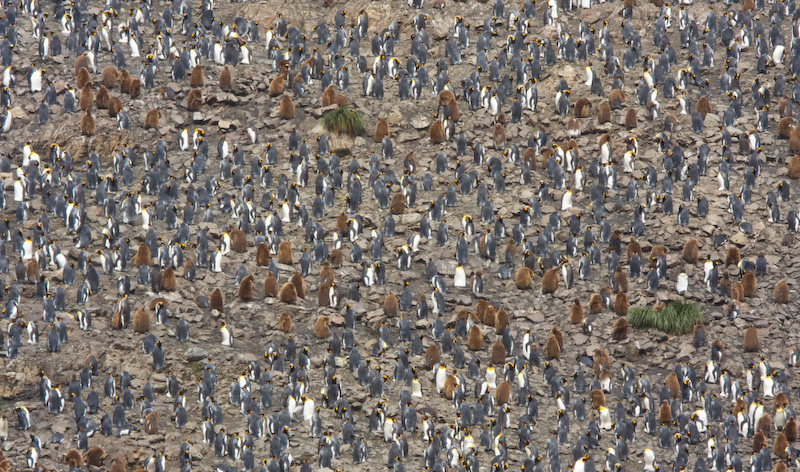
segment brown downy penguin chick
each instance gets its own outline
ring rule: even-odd
[[[794,179],[800,178],[800,155],[793,155],[788,164],[788,177]],[[798,131],[798,135],[800,135],[800,131]]]
[[[491,350],[490,359],[491,364],[496,365],[500,365],[505,363],[507,353],[504,344],[500,341],[496,341],[492,346]]]
[[[762,448],[766,447],[767,439],[763,432],[759,430],[757,430],[754,435],[753,440],[753,453],[759,452]]]
[[[781,279],[776,285],[774,289],[774,295],[775,303],[780,304],[787,304],[789,301],[789,288],[785,281],[786,280]]]
[[[454,122],[458,122],[460,119],[460,110],[458,104],[455,99],[456,98],[452,98],[447,101],[444,105],[447,109],[450,117]]]
[[[278,253],[277,255],[278,263],[288,265],[293,265],[292,246],[288,240],[284,240],[280,242],[278,249]]]
[[[772,427],[772,419],[771,415],[765,414],[758,421],[756,425],[756,430],[760,431],[764,434],[766,438],[769,438],[771,433]]]
[[[392,215],[399,215],[404,213],[405,209],[405,197],[402,192],[396,192],[393,196],[390,205],[390,211]]]
[[[706,332],[705,327],[702,322],[698,320],[696,324],[694,325],[693,330],[693,347],[701,347],[706,345]]]
[[[798,429],[796,421],[794,417],[790,417],[787,421],[782,430],[782,432],[786,437],[787,441],[792,443],[796,441],[798,437]]]
[[[509,381],[502,381],[497,387],[495,394],[495,401],[496,405],[501,405],[508,404],[509,400],[510,400],[511,384]]]
[[[268,271],[266,276],[264,280],[263,287],[265,297],[273,297],[273,298],[278,296],[278,291],[277,280],[272,272]]]
[[[428,346],[425,353],[426,365],[427,370],[432,370],[437,364],[441,363],[441,352],[439,348],[436,344],[433,343]]]
[[[599,314],[602,310],[602,297],[599,293],[595,293],[591,295],[589,305],[590,313],[595,314]]]
[[[322,99],[322,107],[326,107],[331,105],[335,103],[336,97],[336,93],[333,84],[331,84],[323,91],[321,101]]]
[[[233,77],[232,72],[228,65],[225,65],[220,73],[219,80],[219,86],[222,91],[229,92],[233,92]]]
[[[341,267],[344,259],[343,253],[343,249],[331,249],[329,256],[329,261],[332,268],[337,268]]]
[[[620,109],[625,102],[625,95],[622,89],[613,89],[609,94],[608,102],[611,108],[616,109]]]
[[[642,251],[641,246],[634,236],[631,236],[630,241],[627,248],[627,256],[629,261],[633,254],[638,254],[641,258]]]
[[[451,374],[446,379],[442,389],[442,395],[448,400],[452,400],[454,395],[455,388],[457,387],[458,383],[456,376]]]
[[[284,93],[286,80],[286,74],[280,74],[271,80],[269,85],[268,92],[270,96],[275,97],[282,95]]]
[[[110,89],[116,86],[119,74],[117,69],[112,65],[108,65],[102,70],[101,75],[101,84],[108,89]]]
[[[588,117],[589,110],[590,110],[592,105],[590,101],[585,97],[580,97],[576,102],[574,108],[574,114],[576,118],[584,118]]]
[[[132,78],[127,70],[128,69],[122,69],[120,73],[120,79],[119,77],[120,87],[120,91],[123,93],[129,93],[131,85]]]
[[[279,322],[278,329],[283,332],[288,333],[292,330],[292,319],[289,313],[283,312],[280,316]]]
[[[490,306],[490,304],[488,300],[484,299],[481,299],[477,302],[475,312],[478,317],[482,320],[483,320],[485,312]]]
[[[778,432],[774,441],[773,448],[773,452],[775,456],[781,458],[786,456],[788,445],[788,441],[786,435],[782,432]],[[779,462],[779,464],[783,464],[783,462]],[[784,467],[785,470],[785,464]]]
[[[437,99],[437,105],[441,106],[446,104],[450,101],[455,99],[455,96],[452,90],[444,89],[439,92]]]
[[[524,266],[517,270],[515,277],[515,284],[518,289],[523,290],[527,290],[531,289],[532,283],[533,271],[529,268]]]
[[[78,450],[74,449],[69,449],[66,453],[64,457],[64,462],[71,467],[81,468],[83,462],[83,456]]]
[[[625,120],[625,128],[629,130],[634,129],[638,127],[638,123],[636,110],[633,108],[629,108],[626,113]]]
[[[746,329],[744,334],[743,343],[743,348],[745,352],[759,352],[760,346],[759,338],[757,329],[752,326]]]
[[[603,124],[611,122],[611,107],[608,102],[604,102],[597,106],[597,118],[598,124]]]
[[[617,292],[614,304],[614,311],[618,316],[622,317],[627,315],[629,308],[629,302],[628,298],[626,294],[620,290]]]
[[[290,278],[290,282],[294,285],[297,296],[301,298],[305,298],[306,290],[306,283],[301,273],[296,271]]]
[[[700,113],[704,121],[708,114],[712,113],[712,107],[709,100],[708,100],[707,96],[703,95],[698,100],[696,104],[696,111]]]
[[[743,293],[744,297],[748,298],[752,298],[755,294],[756,288],[756,280],[755,275],[753,271],[747,271],[743,276],[741,282],[743,286]]]
[[[156,435],[159,433],[160,425],[158,414],[156,411],[152,411],[145,416],[143,426],[143,430],[145,434],[152,435]]]
[[[388,122],[385,118],[381,117],[378,121],[376,125],[373,138],[375,143],[381,143],[384,137],[389,137],[389,127]]]
[[[553,326],[549,334],[554,336],[559,345],[560,346],[558,347],[563,349],[564,343],[564,338],[563,334],[557,326]]]
[[[199,111],[202,107],[203,102],[202,93],[200,89],[194,87],[187,96],[187,109],[190,111]]]
[[[669,253],[669,251],[667,247],[663,245],[655,245],[651,248],[650,255],[650,260],[653,260],[653,258],[660,257],[666,258]]]
[[[85,111],[91,109],[94,103],[94,99],[91,86],[87,84],[81,90],[79,101],[79,106],[80,110]]]
[[[543,274],[542,279],[542,294],[554,293],[558,287],[559,279],[559,270],[553,267],[549,269]]]
[[[800,128],[795,127],[790,133],[789,140],[789,150],[794,153],[800,151]],[[789,178],[796,178],[800,177],[800,157],[796,157],[796,155],[793,155],[789,162],[789,172],[790,170]]]
[[[81,131],[83,135],[90,136],[96,134],[96,124],[94,119],[91,114],[91,110],[87,110],[81,121]]]
[[[726,253],[725,262],[726,266],[734,265],[738,265],[741,260],[740,252],[738,248],[734,246],[728,248]]]
[[[292,99],[289,95],[284,95],[280,103],[279,116],[286,120],[293,119],[295,116],[295,107],[294,103]]]
[[[505,328],[510,324],[508,315],[506,311],[502,308],[501,308],[496,312],[494,324],[496,334],[502,334]]]
[[[238,298],[244,301],[248,301],[252,300],[253,296],[253,275],[247,275],[241,282],[239,286],[237,294]]]
[[[684,244],[682,251],[682,257],[684,261],[690,264],[694,264],[698,261],[699,253],[698,241],[694,238],[689,238]]]
[[[114,97],[110,97],[108,105],[108,115],[113,118],[116,117],[123,108],[122,100],[116,96],[112,96]]]
[[[341,107],[345,107],[349,105],[349,101],[347,97],[344,95],[337,95],[335,99],[335,104],[336,104]]]
[[[333,270],[329,261],[324,261],[322,266],[320,270],[319,280],[319,284],[322,285],[329,284],[335,282],[335,274]]]
[[[570,323],[575,324],[581,324],[585,321],[584,315],[584,311],[580,302],[579,298],[574,298],[570,314]]]
[[[672,423],[672,413],[669,402],[665,399],[661,404],[658,411],[658,417],[660,425],[668,425]]]
[[[127,467],[123,459],[121,459],[118,457],[112,461],[112,466],[110,472],[127,472]]]
[[[214,289],[211,293],[209,300],[209,306],[211,310],[216,310],[221,313],[224,312],[224,307],[223,305],[224,301],[222,292],[218,289]]]
[[[494,323],[496,316],[496,311],[493,306],[488,306],[485,310],[481,321],[485,324],[489,326],[494,327]]]
[[[785,139],[789,139],[792,131],[794,128],[794,119],[790,116],[785,116],[779,120],[778,125],[778,137]]]
[[[430,126],[429,133],[430,142],[433,144],[440,144],[444,139],[444,129],[441,121],[434,119]]]
[[[294,304],[297,300],[297,292],[294,284],[287,282],[282,287],[279,294],[279,298],[281,302],[288,304]]]
[[[84,462],[89,465],[97,467],[102,467],[103,462],[107,456],[106,452],[103,448],[99,447],[93,447],[84,453]]]
[[[269,247],[265,242],[261,242],[257,248],[256,255],[256,261],[257,265],[262,266],[268,266],[271,259]]]
[[[627,274],[623,271],[621,266],[617,266],[613,275],[614,286],[617,290],[622,292],[627,293],[628,289],[628,283]]]
[[[527,147],[523,154],[523,163],[527,164],[531,170],[535,170],[537,167],[536,151],[531,147]]]
[[[161,286],[162,290],[169,291],[175,291],[177,287],[176,275],[172,266],[168,266],[162,273],[162,279]]]
[[[38,262],[34,259],[30,259],[25,266],[26,280],[33,283],[37,282],[40,278],[40,270]]]
[[[671,398],[676,399],[681,392],[680,385],[677,376],[674,372],[670,372],[670,374],[665,378],[664,383],[669,390]]]
[[[74,72],[76,76],[80,71],[81,68],[86,68],[88,72],[89,64],[89,58],[85,54],[81,54],[81,55],[77,57],[74,63]]]
[[[326,339],[329,335],[329,324],[330,320],[328,316],[323,315],[318,318],[315,323],[314,328],[314,334],[317,339]]]
[[[482,333],[478,325],[474,325],[469,329],[468,335],[467,344],[470,350],[475,351],[480,351],[483,349],[483,345],[484,341]]]
[[[394,294],[390,292],[385,297],[383,305],[383,309],[385,316],[390,317],[396,317],[398,314],[398,299]]]
[[[83,67],[77,72],[76,77],[76,85],[78,89],[82,89],[88,85],[91,86],[92,82],[90,74],[87,68]]]
[[[110,99],[110,95],[107,88],[103,85],[101,85],[96,95],[95,100],[95,104],[98,109],[106,109],[109,107]]]
[[[555,336],[550,334],[547,340],[544,350],[545,358],[546,360],[559,359],[561,354],[561,348]]]
[[[737,302],[742,302],[744,299],[744,285],[740,282],[738,282],[732,286],[730,290],[730,298]]]
[[[125,322],[124,317],[118,308],[115,309],[112,315],[111,324],[112,329],[117,330],[124,328]]]
[[[140,79],[133,78],[131,81],[129,93],[131,99],[135,99],[138,98],[141,93],[141,83]]]
[[[580,122],[577,118],[572,117],[568,119],[566,126],[567,132],[567,136],[572,137],[578,137],[581,135]]]
[[[248,245],[247,237],[245,233],[241,229],[235,228],[230,231],[231,247],[234,251],[238,253],[243,253],[247,251]]]
[[[204,73],[203,69],[201,65],[197,64],[192,70],[190,76],[190,87],[194,88],[198,88],[204,86]]]
[[[502,124],[498,123],[494,126],[493,135],[493,144],[495,150],[503,150],[506,145],[507,139],[505,130]]]
[[[776,461],[773,467],[771,472],[786,472],[786,468],[787,468],[785,463],[781,461]],[[787,456],[786,455],[785,453],[783,457]]]
[[[331,306],[330,289],[334,288],[335,291],[335,284],[336,283],[332,282],[327,284],[319,286],[318,291],[318,306],[323,307],[327,307]]]
[[[606,406],[606,401],[604,392],[600,389],[592,389],[589,393],[589,397],[591,401],[593,409],[598,409],[602,407]]]
[[[627,337],[628,325],[626,318],[622,317],[618,317],[613,326],[612,333],[612,339],[619,341],[624,339]]]
[[[157,129],[159,124],[159,119],[161,115],[160,111],[156,109],[152,109],[147,112],[145,120],[145,129]]]

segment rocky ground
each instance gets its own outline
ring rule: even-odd
[[[741,233],[728,212],[728,194],[741,187],[748,158],[735,145],[729,192],[717,190],[716,170],[721,158],[720,118],[729,100],[718,92],[720,70],[705,69],[712,86],[710,114],[701,133],[691,131],[691,115],[680,115],[677,99],[660,98],[662,113],[676,113],[679,123],[672,139],[693,163],[699,144],[711,147],[707,173],[693,190],[710,200],[707,218],[692,217],[686,227],[654,208],[648,213],[646,233],[638,239],[646,256],[654,244],[668,247],[668,275],[655,295],[647,290],[646,274],[630,282],[629,305],[651,305],[675,298],[676,275],[685,271],[691,280],[686,298],[704,307],[708,345],[694,348],[692,338],[631,329],[622,341],[610,339],[617,316],[609,307],[590,319],[594,330],[588,334],[567,319],[575,297],[587,311],[590,296],[609,284],[605,263],[593,268],[592,279],[542,295],[538,270],[532,291],[517,291],[512,275],[523,263],[520,249],[508,280],[497,278],[508,236],[498,241],[498,258],[491,262],[470,250],[466,273],[483,270],[484,294],[453,286],[455,245],[464,213],[474,216],[476,233],[495,228],[493,223],[482,223],[474,194],[458,195],[456,207],[448,208],[449,243],[437,248],[435,222],[432,240],[423,240],[409,271],[398,271],[394,251],[419,229],[420,219],[454,176],[457,160],[454,142],[431,144],[427,130],[438,110],[435,93],[428,87],[419,100],[398,100],[396,81],[386,78],[384,99],[361,96],[361,76],[350,58],[350,88],[342,93],[365,118],[366,136],[336,139],[333,147],[351,150],[340,158],[346,180],[351,156],[363,166],[364,199],[359,212],[365,222],[364,234],[354,243],[344,240],[344,263],[334,271],[341,301],[339,308],[317,306],[320,264],[312,265],[306,298],[291,306],[262,294],[261,285],[268,268],[256,264],[255,234],[247,234],[247,251],[227,254],[221,274],[199,267],[194,284],[178,275],[177,290],[156,292],[138,283],[132,259],[127,272],[133,286],[129,299],[132,313],[161,296],[169,305],[170,321],[159,326],[152,311],[149,333],[112,328],[111,316],[121,296],[115,288],[119,273],[100,274],[100,289],[80,308],[75,301],[83,273],[66,290],[66,308],[56,314],[67,326],[69,340],[52,353],[45,342],[52,325],[42,320],[43,300],[37,297],[37,285],[14,277],[18,256],[10,241],[4,243],[11,270],[3,276],[6,287],[16,285],[22,294],[16,320],[0,320],[7,341],[11,323],[39,321],[40,341],[30,345],[23,340],[16,358],[0,357],[0,410],[10,423],[2,449],[12,468],[26,469],[25,455],[33,434],[41,440],[40,470],[68,470],[62,457],[76,445],[77,429],[69,397],[61,414],[50,414],[39,398],[40,371],[65,392],[93,355],[98,362],[92,387],[100,392],[106,377],[128,371],[137,401],[125,419],[140,428],[139,399],[145,382],[152,381],[157,399],[151,405],[162,425],[154,435],[140,430],[128,436],[93,434],[87,445],[105,448],[109,456],[100,470],[110,469],[112,458],[135,470],[156,452],[164,453],[168,470],[180,470],[180,444],[191,442],[192,468],[207,470],[220,463],[242,470],[242,462],[214,456],[214,446],[202,444],[202,416],[196,393],[207,361],[216,367],[216,402],[222,410],[224,431],[245,435],[247,420],[226,398],[229,386],[253,361],[265,369],[264,346],[271,342],[281,349],[288,339],[309,348],[308,395],[321,406],[325,377],[322,365],[331,338],[318,339],[311,328],[320,316],[331,316],[331,335],[342,336],[346,303],[356,312],[355,338],[363,356],[370,356],[381,326],[388,326],[393,344],[370,361],[390,377],[382,398],[389,417],[399,419],[398,397],[406,385],[393,379],[395,352],[411,347],[398,339],[397,320],[384,317],[383,303],[388,292],[399,295],[408,280],[413,294],[430,298],[431,288],[425,279],[426,262],[432,259],[447,283],[445,326],[454,328],[459,310],[474,311],[479,298],[505,308],[516,345],[508,360],[520,354],[523,334],[529,329],[540,348],[554,325],[565,333],[560,358],[549,361],[561,375],[592,371],[578,360],[603,348],[612,358],[613,389],[606,397],[609,407],[623,399],[620,369],[624,364],[650,379],[654,397],[677,362],[695,364],[699,376],[710,357],[710,341],[720,339],[726,347],[723,365],[735,380],[744,380],[748,365],[763,358],[786,373],[786,395],[796,399],[796,367],[785,364],[789,347],[796,343],[796,236],[787,231],[785,214],[796,204],[797,183],[787,178],[788,143],[777,136],[778,98],[773,93],[770,130],[762,133],[761,170],[744,218],[754,226],[751,234]],[[305,97],[294,99],[297,115],[288,121],[278,116],[279,99],[266,93],[277,72],[265,56],[263,39],[279,13],[306,35],[308,48],[315,46],[313,27],[323,21],[332,29],[335,11],[343,9],[349,26],[363,7],[370,17],[369,37],[362,40],[361,52],[372,65],[369,39],[396,19],[403,20],[394,55],[406,64],[415,14],[426,14],[430,41],[429,73],[444,56],[444,37],[452,32],[453,16],[460,15],[469,23],[472,43],[492,11],[492,3],[449,3],[442,9],[413,9],[399,1],[340,3],[331,7],[303,0],[299,2],[216,3],[216,18],[228,25],[238,16],[259,21],[261,37],[252,47],[255,63],[233,67],[234,91],[222,92],[217,83],[221,67],[205,58],[204,106],[194,114],[186,109],[189,81],[171,82],[169,61],[159,60],[155,86],[134,100],[114,88],[132,122],[129,130],[116,130],[116,121],[99,112],[94,136],[81,136],[81,112],[70,115],[54,104],[49,122],[39,126],[35,113],[45,93],[30,93],[25,78],[27,66],[44,67],[61,95],[74,80],[74,52],[39,60],[28,14],[20,13],[13,67],[17,82],[12,88],[12,129],[4,134],[0,145],[13,164],[5,175],[8,228],[30,237],[46,208],[38,193],[28,199],[30,217],[17,223],[13,189],[25,142],[48,164],[51,143],[73,154],[75,175],[84,176],[90,151],[99,153],[103,175],[113,171],[112,156],[128,145],[140,156],[164,139],[181,209],[185,203],[185,189],[201,185],[217,168],[216,143],[223,138],[243,149],[246,176],[252,160],[264,156],[267,143],[278,148],[279,158],[271,172],[296,179],[289,165],[288,136],[293,129],[315,151],[322,129],[320,80],[307,86]],[[383,237],[386,284],[361,287],[361,302],[346,301],[347,286],[360,279],[361,266],[348,260],[351,244],[360,244],[369,264],[369,231],[382,227],[389,210],[379,210],[367,182],[369,156],[382,150],[370,134],[381,116],[388,120],[395,157],[379,161],[401,177],[404,157],[413,152],[419,167],[415,174],[418,184],[426,172],[433,176],[433,190],[419,190],[417,205],[396,216],[396,235]],[[615,158],[622,159],[624,137],[637,136],[640,147],[635,178],[650,164],[664,177],[655,141],[663,120],[645,121],[646,110],[635,103],[634,84],[642,70],[640,65],[624,74],[627,99],[622,110],[615,110],[611,124],[598,124],[593,112],[581,120],[582,136],[576,139],[585,169],[599,155],[598,136],[608,132],[615,141]],[[592,95],[583,83],[585,62],[561,60],[544,69],[539,84],[540,112],[525,111],[522,123],[505,123],[509,141],[525,150],[528,137],[541,127],[556,144],[565,141],[567,116],[556,116],[552,106],[559,76],[571,84],[571,102],[584,95],[596,106],[606,99]],[[739,303],[740,317],[728,319],[729,298],[705,291],[702,262],[707,258],[724,260],[727,248],[735,246],[748,261],[764,252],[769,267],[766,275],[758,278],[755,296]],[[368,461],[353,466],[351,446],[343,445],[333,469],[379,470],[385,468],[390,445],[379,431],[369,431],[369,415],[378,402],[347,367],[347,349],[335,360],[343,397],[352,405],[357,435],[365,437],[371,450]],[[405,432],[410,451],[394,469],[421,470],[426,443],[421,434],[423,409],[433,416],[437,428],[456,425],[456,411],[436,390],[423,356],[412,354],[408,358],[419,374],[423,395],[412,400],[420,416],[417,432]],[[503,217],[509,232],[538,188],[519,183],[520,169],[500,156],[506,173],[507,191],[496,193],[485,165],[475,166],[469,153],[459,163],[484,178],[497,218]],[[494,117],[485,109],[470,111],[461,93],[461,80],[475,69],[475,46],[463,50],[463,63],[448,68],[462,114],[455,128],[472,144],[483,143],[489,156],[501,154],[491,148]],[[540,404],[533,442],[544,457],[546,438],[556,431],[556,402],[542,378],[543,365],[527,365],[530,390]],[[575,34],[581,21],[610,23],[616,54],[622,56],[620,1],[561,13],[562,27]],[[191,164],[193,152],[177,148],[180,129],[203,128],[210,150],[207,172],[192,184],[182,179],[184,165]],[[604,200],[609,220],[628,240],[634,204],[624,199],[629,177],[619,165],[619,184]],[[757,75],[752,49],[742,54],[740,70],[745,105],[736,129],[729,129],[736,145],[740,134],[756,127],[749,84]],[[295,471],[303,460],[318,466],[318,440],[309,438],[309,425],[296,414],[289,441]],[[623,468],[640,470],[644,448],[655,449],[662,467],[669,467],[674,452],[658,448],[658,437],[638,430]],[[651,27],[661,8],[640,1],[629,20],[642,37],[643,54],[653,54]],[[293,265],[278,264],[280,287],[298,269],[301,251],[312,247],[294,222],[283,225],[283,238],[295,248]],[[85,251],[97,266],[106,219],[87,189],[86,221],[95,238]],[[506,465],[516,470],[527,454],[517,447],[517,420],[524,411],[513,389]],[[791,202],[782,203],[782,222],[770,224],[763,201],[783,178],[791,184]],[[175,428],[172,399],[166,397],[168,371],[176,376],[185,395],[188,421],[182,429]],[[79,252],[62,219],[51,214],[48,236],[75,262]],[[202,228],[213,237],[235,223],[211,198],[216,221],[206,224],[199,213],[191,227],[191,242]],[[326,230],[325,242],[330,248],[338,214],[346,210],[344,187],[318,222]],[[586,421],[572,420],[568,441],[559,448],[564,469],[572,463],[572,445],[598,413],[588,410]],[[589,190],[595,184],[591,176],[584,192],[576,192],[573,208],[562,213],[565,223],[572,214],[583,213],[582,234],[591,223]],[[241,262],[255,278],[256,294],[252,301],[238,300],[235,274]],[[741,5],[699,2],[686,6],[690,18],[702,24],[709,7],[720,17]],[[142,352],[142,340],[150,333],[161,342],[166,358],[164,371],[154,373],[152,356]],[[548,223],[547,214],[560,210],[561,190],[551,190],[552,200],[542,202],[542,217],[523,230],[529,237]],[[281,412],[280,390],[289,380],[289,361],[282,371],[273,371],[274,406],[261,409],[266,418]],[[413,334],[424,336],[424,347],[440,343],[432,337],[433,317],[416,319],[416,300],[410,317]],[[484,350],[469,352],[464,337],[455,337],[464,352],[489,364],[489,346],[502,337],[483,325]],[[130,239],[131,257],[146,234],[138,215],[133,225],[120,224],[120,236]],[[223,312],[198,307],[194,300],[218,287],[224,294]],[[332,409],[321,408],[322,433],[341,436],[341,420]],[[681,248],[689,237],[700,240],[700,263],[687,265],[681,258]],[[759,329],[760,353],[743,353],[741,336],[749,325]],[[299,189],[299,201],[311,210],[317,163],[312,157],[309,186]],[[773,286],[782,278],[790,285],[790,304],[773,304]],[[555,26],[543,27],[539,16],[526,41],[557,35]],[[269,439],[254,441],[255,464],[271,459]],[[670,76],[686,62],[687,51],[679,48],[677,20],[669,30],[679,59]],[[590,452],[600,469],[605,448],[614,444],[613,434],[603,434],[598,448]],[[31,430],[18,431],[15,410],[20,405],[30,410]],[[509,4],[493,41],[495,52],[505,45]],[[92,313],[92,330],[81,331],[73,315],[82,308]],[[624,111],[631,106],[639,111],[638,129],[624,129]],[[97,424],[116,402],[101,395],[98,413],[87,415]],[[223,321],[234,330],[234,347],[222,346],[219,325]],[[144,129],[145,114],[156,107],[163,115],[156,129]],[[441,149],[448,155],[448,171],[437,175],[433,158]],[[612,85],[596,54],[590,59],[609,94]],[[786,65],[759,76],[771,91],[774,74],[792,75]],[[189,322],[190,341],[176,340],[176,324],[181,319]],[[476,448],[482,470],[488,470],[496,452]],[[280,313],[290,313],[294,325],[288,334],[278,330]],[[163,220],[152,223],[165,242],[174,235]],[[46,266],[51,289],[62,281],[60,269]],[[737,446],[745,463],[750,458],[751,438],[744,438]],[[469,428],[477,444],[491,418]],[[563,226],[550,250],[564,247],[568,230]],[[59,18],[46,19],[47,30],[61,36]],[[259,143],[251,144],[245,130],[249,125],[259,129]],[[254,186],[256,203],[276,189]],[[97,56],[98,72],[110,62],[110,53],[103,51]],[[714,249],[712,240],[719,232],[728,236],[728,244]],[[703,405],[699,397],[681,407],[690,414]],[[540,164],[533,172],[533,182],[548,181]],[[224,180],[217,195],[240,193]],[[475,402],[472,378],[463,389],[470,403]],[[160,86],[175,91],[176,100],[161,99]],[[145,172],[142,162],[135,169],[134,192]],[[152,39],[152,24],[140,25],[147,45]],[[791,20],[787,18],[780,29],[789,44]],[[127,58],[132,76],[138,77],[138,59]],[[724,64],[724,48],[717,43],[716,64]],[[127,17],[129,4],[123,4],[115,25]],[[691,454],[705,452],[705,441],[690,447]],[[646,184],[641,183],[637,203],[645,203]],[[766,10],[753,14],[758,21],[769,23]],[[680,183],[675,183],[675,208],[681,200]],[[738,268],[720,267],[738,281]],[[101,12],[102,4],[89,3],[89,12]],[[168,5],[152,4],[153,17]],[[51,444],[51,436],[61,433],[64,442]],[[142,195],[145,203],[155,202],[156,195]],[[450,355],[444,354],[449,373],[453,373]],[[267,210],[257,207],[257,216],[266,219]],[[719,385],[708,385],[709,393],[719,393]],[[258,398],[258,382],[253,383],[252,394]],[[696,103],[697,87],[689,92]]]

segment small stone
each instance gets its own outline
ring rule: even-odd
[[[196,347],[191,347],[186,350],[184,354],[184,357],[187,361],[192,362],[199,361],[207,358],[208,354],[206,350],[195,346]]]

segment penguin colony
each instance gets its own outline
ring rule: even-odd
[[[248,19],[248,8],[185,0],[97,4],[4,2],[0,26],[3,83],[0,92],[0,198],[1,358],[6,376],[0,386],[0,470],[215,470],[310,471],[315,469],[592,472],[633,470],[756,471],[799,469],[795,410],[799,348],[793,345],[793,247],[800,222],[790,188],[800,176],[800,135],[792,110],[800,95],[800,12],[791,0],[733,3],[555,2],[480,3],[463,18],[458,3],[392,2],[393,19],[370,25],[370,7],[311,2],[312,24],[284,14]],[[631,306],[646,305],[658,311],[667,299],[687,299],[704,307],[706,320],[683,339],[639,331],[623,318]],[[373,138],[340,151],[308,110],[346,104],[364,113]],[[259,113],[242,119],[233,96]],[[109,135],[126,137],[113,149],[101,148]],[[216,113],[238,121],[224,129]],[[62,124],[69,135],[48,138]]]

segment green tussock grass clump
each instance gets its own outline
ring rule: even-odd
[[[344,133],[353,136],[359,136],[363,134],[365,130],[365,123],[362,115],[358,111],[352,110],[345,106],[339,106],[338,108],[327,113],[323,116],[322,121],[323,126],[328,132],[340,134]]]
[[[694,327],[698,322],[703,323],[705,321],[702,309],[694,303],[681,301],[669,301],[662,309],[657,311],[647,307],[634,307],[630,309],[627,315],[628,322],[633,326],[640,329],[656,329],[665,333],[673,335],[680,335],[691,333]]]

